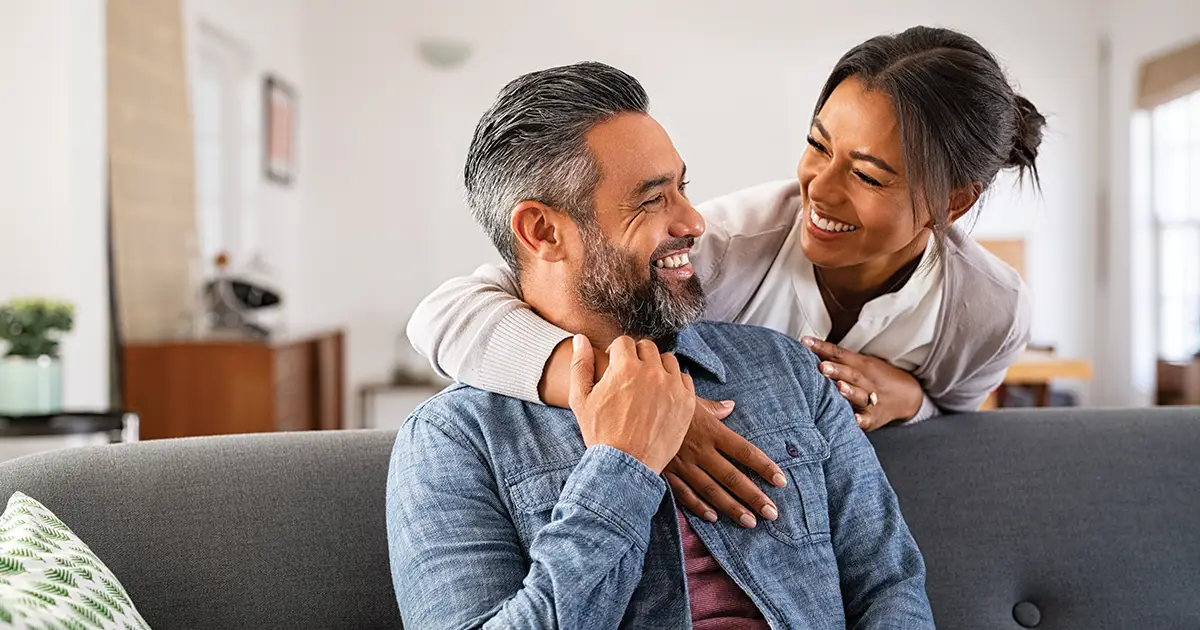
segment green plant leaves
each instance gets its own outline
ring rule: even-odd
[[[10,345],[8,355],[32,358],[44,356],[58,357],[58,334],[72,330],[74,321],[74,307],[67,303],[35,298],[36,299],[17,299],[0,306],[0,340],[7,341]]]

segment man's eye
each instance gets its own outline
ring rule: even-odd
[[[645,208],[658,205],[665,201],[665,197],[661,194],[641,204],[641,208]]]

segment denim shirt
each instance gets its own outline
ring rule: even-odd
[[[404,626],[409,630],[475,628],[692,628],[683,556],[674,500],[664,479],[627,454],[608,446],[585,446],[572,411],[530,403],[464,386],[454,386],[418,407],[399,431],[391,458],[387,488],[387,524],[392,575]],[[773,629],[933,628],[922,557],[901,515],[897,500],[867,438],[856,425],[850,405],[816,369],[817,357],[794,340],[764,328],[704,321],[679,334],[676,352],[701,397],[738,403],[725,424],[771,456],[787,475],[787,487],[777,488],[751,475],[779,509],[779,518],[746,530],[724,517],[713,525],[688,513],[687,518],[716,561],[754,602]]]

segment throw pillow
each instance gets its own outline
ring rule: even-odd
[[[71,630],[96,629],[142,630],[149,627],[139,614],[124,588],[104,563],[59,519],[38,501],[18,492],[11,497],[0,519],[0,629],[17,628],[63,628]]]

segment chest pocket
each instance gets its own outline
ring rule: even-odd
[[[828,541],[830,536],[827,490],[823,465],[830,457],[829,443],[815,427],[788,427],[775,430],[768,430],[747,438],[782,469],[787,479],[787,486],[781,489],[771,485],[754,473],[750,475],[779,509],[779,518],[774,521],[760,520],[760,525],[774,537],[791,546]]]
[[[531,474],[509,486],[509,493],[515,510],[513,516],[519,532],[527,544],[531,542],[534,535],[543,527],[550,522],[553,509],[557,503],[567,480],[576,465],[572,463],[548,470],[542,470]]]

